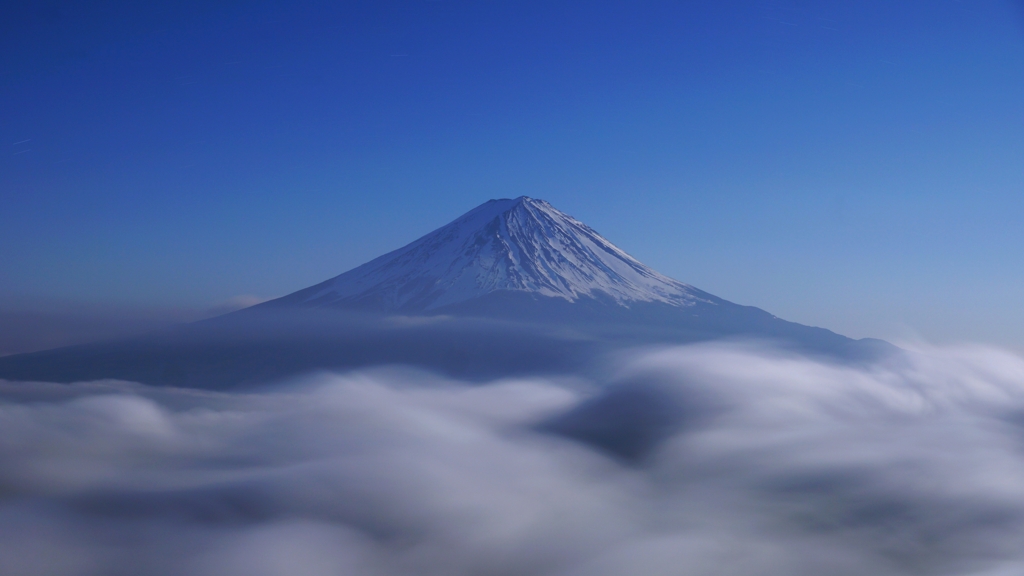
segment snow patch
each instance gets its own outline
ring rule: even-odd
[[[477,298],[496,291],[517,291],[564,299],[571,302],[584,298],[604,297],[626,307],[633,302],[659,302],[688,307],[700,299],[692,287],[662,275],[641,263],[602,237],[594,230],[544,201],[523,196],[515,199],[491,200],[443,227],[409,244],[301,293],[303,303],[329,306],[370,302],[389,310],[425,311]]]

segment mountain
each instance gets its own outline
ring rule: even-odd
[[[542,200],[523,196],[513,199],[490,200],[448,224],[396,250],[324,282],[252,308],[250,312],[270,310],[344,310],[393,315],[474,317],[523,321],[580,328],[612,340],[688,341],[730,337],[750,337],[795,343],[812,350],[845,348],[852,340],[825,330],[784,321],[758,308],[738,305],[666,276],[646,266],[579,221]]]
[[[567,302],[601,299],[625,307],[637,302],[657,302],[685,308],[705,299],[705,294],[685,284],[662,275],[634,259],[592,229],[543,201],[524,196],[514,199],[491,200],[459,218],[408,245],[322,283],[277,300],[268,306],[329,306],[379,310],[383,312],[422,314],[503,291],[561,299]]]
[[[490,201],[420,239],[322,283],[232,314],[138,337],[0,358],[0,379],[67,382],[111,378],[166,385],[223,388],[264,383],[315,369],[341,369],[394,364],[419,367],[466,378],[491,378],[514,374],[600,371],[609,352],[642,345],[682,343],[728,338],[767,340],[802,353],[824,355],[843,362],[873,359],[896,348],[875,339],[853,340],[826,330],[785,321],[757,308],[735,304],[665,276],[640,263],[587,226],[541,200],[523,197]]]

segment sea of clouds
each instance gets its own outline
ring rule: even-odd
[[[1015,575],[1024,573],[1024,358],[984,347],[923,348],[874,364],[852,365],[802,357],[764,346],[733,343],[650,349],[623,356],[606,380],[535,378],[470,384],[398,368],[310,376],[258,391],[221,393],[105,381],[67,385],[0,381],[0,573],[4,575],[245,575],[720,575]]]

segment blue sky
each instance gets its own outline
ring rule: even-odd
[[[782,317],[855,336],[989,342],[1024,350],[1024,6],[1012,1],[717,2],[435,2],[41,2],[17,8],[0,26],[0,310],[86,305],[128,309],[207,309],[242,293],[271,298],[313,284],[413,240],[490,198],[527,195],[551,201],[659,271],[736,302],[760,306]]]

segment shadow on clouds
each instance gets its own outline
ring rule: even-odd
[[[1024,568],[1024,359],[987,348],[920,349],[871,364],[850,365],[752,344],[706,344],[644,349],[602,364],[605,378],[588,372],[557,377],[525,376],[473,383],[412,369],[390,368],[311,375],[257,391],[222,392],[105,381],[64,384],[0,382],[0,573],[7,575],[256,575],[299,574],[708,575],[1019,574]]]

